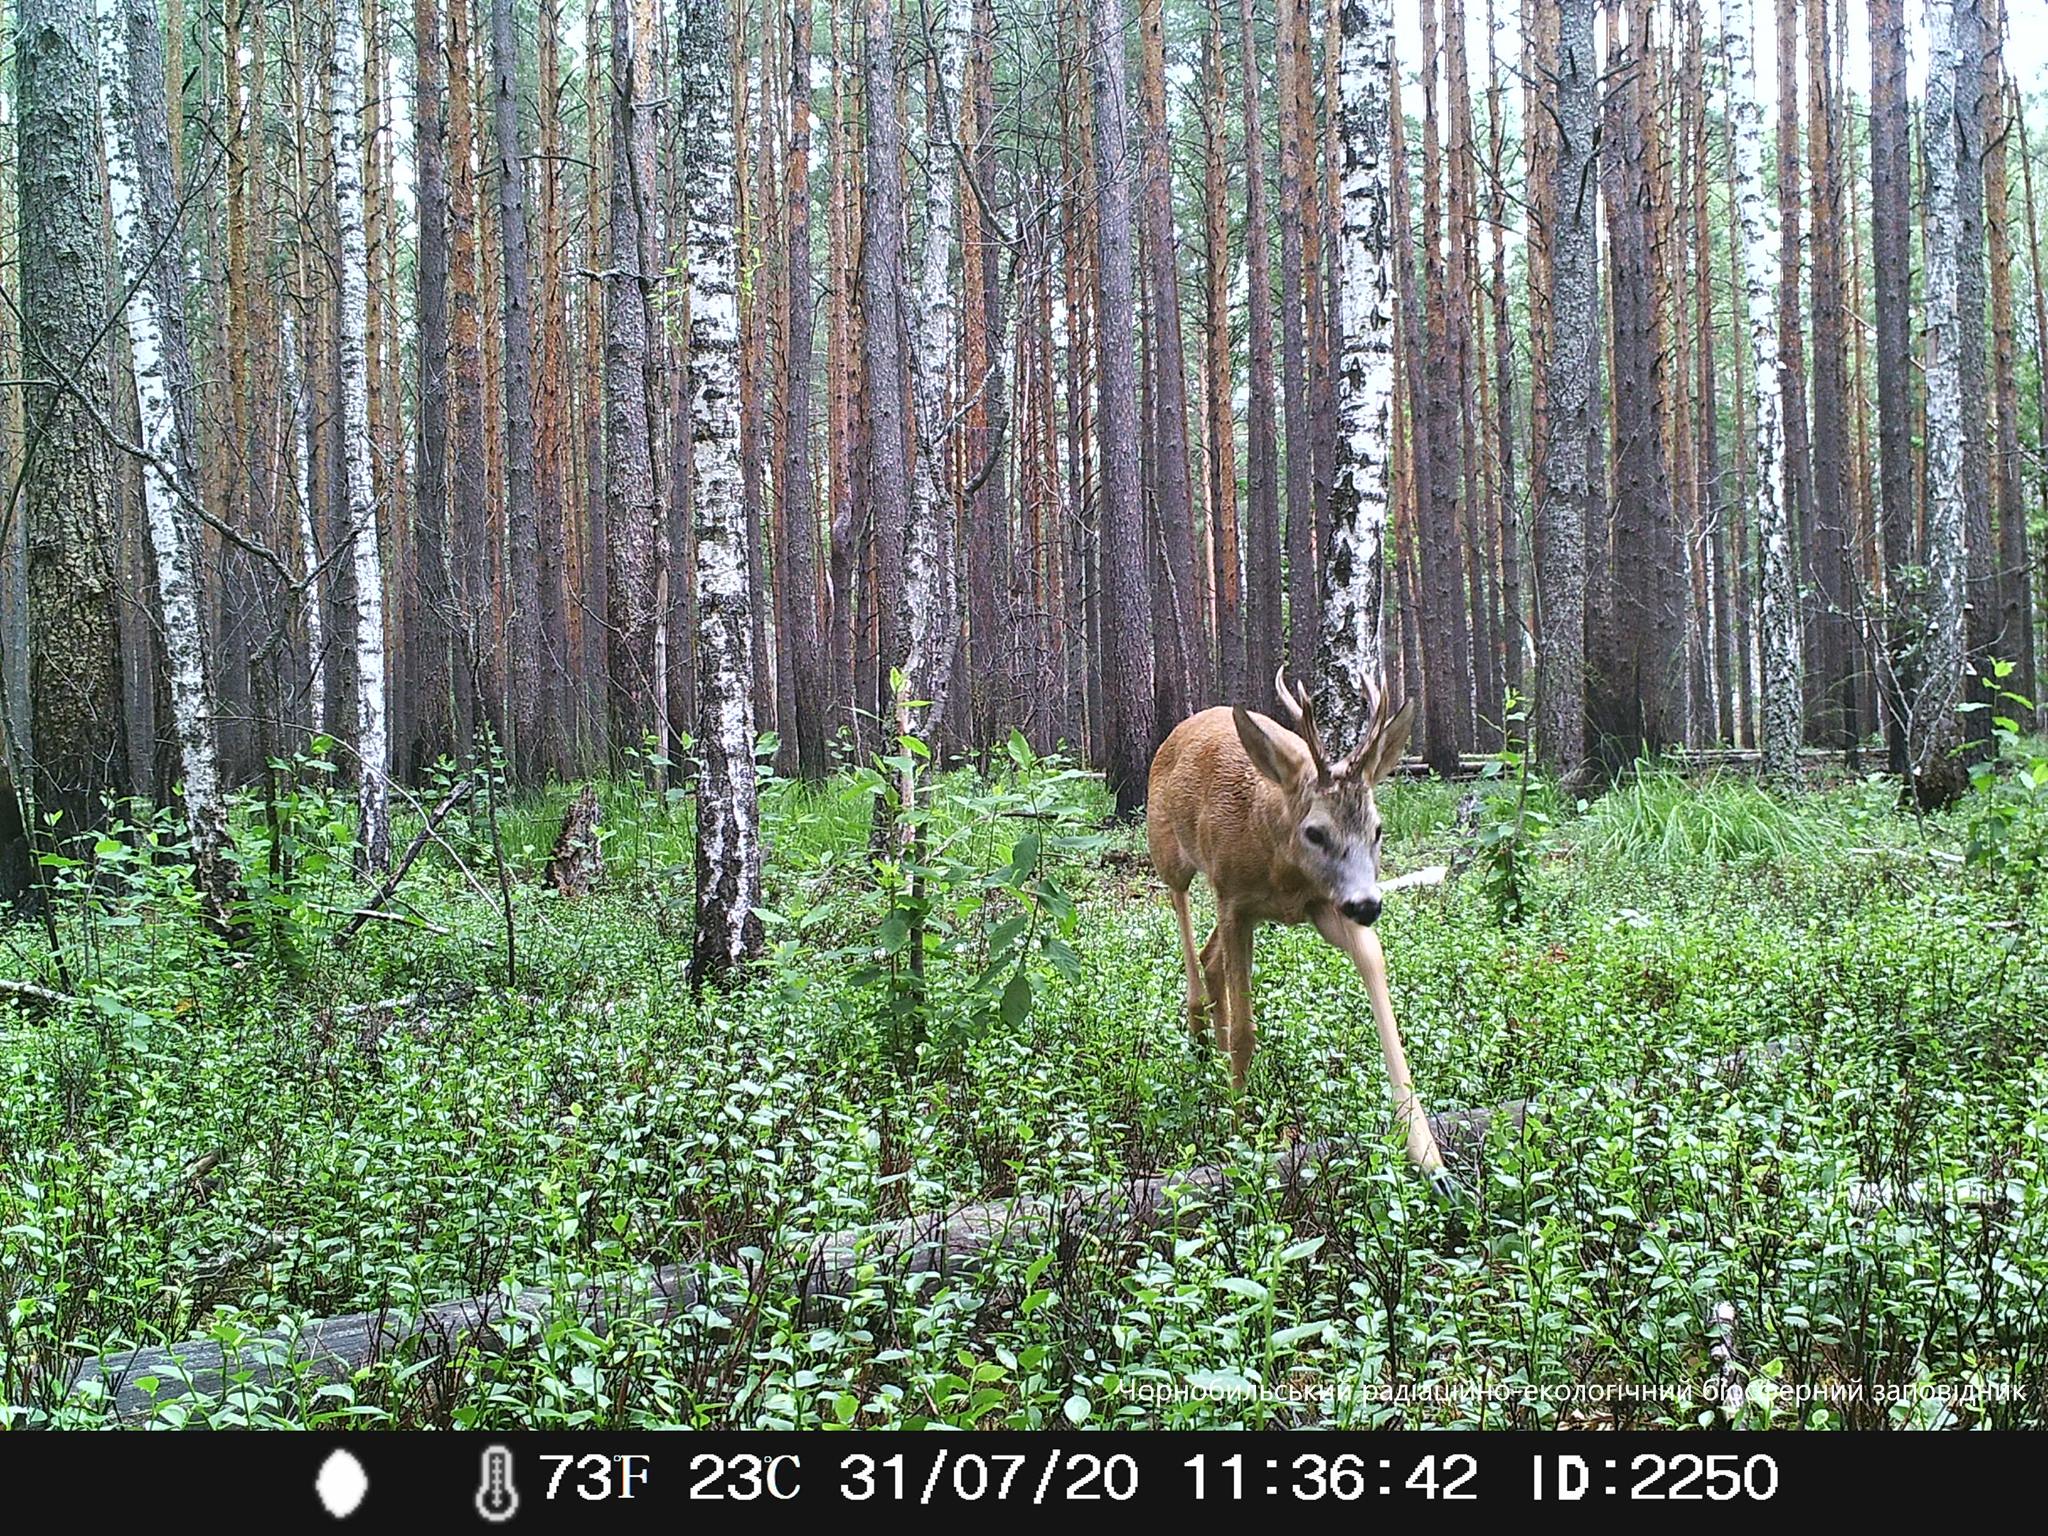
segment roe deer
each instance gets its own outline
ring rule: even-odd
[[[1365,983],[1408,1156],[1441,1191],[1450,1187],[1437,1144],[1412,1083],[1392,1011],[1380,938],[1371,928],[1381,911],[1380,820],[1372,788],[1396,765],[1408,741],[1415,711],[1412,699],[1389,718],[1380,711],[1381,690],[1368,682],[1366,735],[1347,755],[1332,763],[1319,740],[1311,700],[1290,688],[1282,669],[1275,687],[1297,730],[1241,707],[1205,709],[1178,724],[1155,755],[1149,775],[1147,826],[1150,860],[1172,895],[1186,971],[1187,1027],[1199,1043],[1212,1007],[1215,1040],[1230,1056],[1234,1084],[1242,1090],[1255,1046],[1249,972],[1253,931],[1259,923],[1313,924],[1327,941],[1350,957]],[[1197,958],[1187,890],[1197,872],[1207,877],[1215,896],[1218,921]]]

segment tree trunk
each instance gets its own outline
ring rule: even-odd
[[[541,731],[536,746],[548,771],[564,776],[578,770],[583,734],[578,725],[580,703],[571,680],[576,673],[570,648],[570,527],[576,520],[569,468],[567,315],[563,265],[566,248],[562,187],[561,86],[559,56],[560,0],[540,0],[536,9],[539,130],[536,167],[540,237],[533,400],[533,469],[536,530]]]
[[[1273,676],[1284,658],[1283,570],[1279,505],[1277,413],[1274,379],[1273,299],[1264,120],[1260,102],[1262,53],[1255,42],[1253,0],[1238,0],[1240,56],[1243,69],[1243,149],[1246,172],[1245,256],[1247,279],[1247,523],[1245,570],[1247,612],[1246,664],[1236,699],[1249,704],[1266,700]]]
[[[1909,760],[1916,797],[1924,807],[1946,806],[1961,795],[1968,781],[1956,753],[1962,739],[1959,716],[1965,662],[1966,516],[1962,313],[1959,296],[1961,152],[1959,101],[1963,64],[1964,0],[1929,0],[1927,13],[1930,53],[1924,111],[1928,216],[1925,284],[1927,512],[1926,516],[1927,618],[1920,651],[1924,669],[1909,703]]]
[[[482,340],[483,297],[477,272],[478,196],[471,151],[475,136],[470,5],[449,0],[446,65],[450,164],[449,227],[452,328],[452,511],[449,544],[453,683],[453,724],[458,754],[465,762],[474,753],[478,729],[492,712],[486,684],[489,543],[485,453],[486,425]]]
[[[610,46],[612,65],[611,143],[612,147],[605,308],[605,508],[612,746],[617,754],[636,754],[657,733],[656,634],[661,617],[658,550],[663,513],[655,482],[647,377],[651,340],[645,294],[657,275],[643,271],[643,226],[652,208],[651,93],[658,88],[650,64],[653,40],[640,34],[632,0],[612,0]]]
[[[191,399],[192,365],[185,334],[185,273],[175,258],[176,196],[165,137],[149,129],[167,121],[162,32],[151,0],[99,0],[101,112],[110,207],[127,298],[125,318],[133,364],[142,446],[151,457],[142,469],[144,502],[163,622],[162,637],[196,879],[209,916],[223,933],[235,927],[238,886],[218,759],[215,697],[210,673],[199,564],[190,522],[179,499],[192,485],[191,421],[180,406]]]
[[[1991,479],[1998,530],[1997,572],[1999,609],[1992,657],[2013,663],[2012,675],[1998,687],[2035,702],[2035,656],[2027,531],[2020,445],[2008,145],[2012,135],[2023,130],[2017,111],[2010,110],[2003,70],[2004,4],[2000,1],[1988,27],[1983,95],[1984,185],[1992,325],[1992,369],[1996,430]],[[1993,714],[2014,714],[2008,699],[1993,697]]]
[[[379,509],[373,480],[368,387],[368,272],[361,162],[359,93],[363,70],[363,38],[359,0],[337,0],[329,93],[335,152],[333,187],[340,253],[339,270],[338,341],[343,449],[355,587],[356,751],[360,816],[359,861],[365,872],[388,870],[390,861],[389,746],[386,724],[384,592]]]
[[[1763,196],[1761,166],[1762,109],[1756,98],[1750,31],[1731,0],[1721,0],[1720,30],[1729,79],[1729,116],[1734,157],[1732,176],[1750,342],[1753,474],[1752,505],[1760,563],[1759,641],[1762,659],[1762,725],[1759,734],[1766,776],[1786,781],[1796,774],[1803,710],[1800,688],[1801,649],[1789,523],[1783,405],[1788,388],[1772,310],[1775,266],[1798,236],[1776,228],[1775,210]]]
[[[1593,38],[1594,0],[1565,0],[1560,9],[1551,87],[1544,93],[1556,146],[1545,256],[1551,273],[1549,357],[1544,380],[1550,438],[1544,457],[1544,494],[1537,510],[1538,673],[1535,730],[1537,747],[1546,762],[1571,781],[1585,765],[1586,534],[1592,489],[1590,444],[1597,425],[1594,398],[1598,351],[1597,209],[1594,162],[1599,64]]]
[[[1138,0],[1143,62],[1141,75],[1143,208],[1142,218],[1152,329],[1152,350],[1156,419],[1157,522],[1171,608],[1153,615],[1160,642],[1156,650],[1157,730],[1161,737],[1189,713],[1193,698],[1206,693],[1207,645],[1198,596],[1191,481],[1187,443],[1187,389],[1172,186],[1172,147],[1167,118],[1162,0]]]
[[[816,516],[811,475],[813,324],[810,218],[810,151],[812,7],[808,0],[795,0],[790,9],[789,118],[786,174],[787,290],[784,461],[781,490],[786,527],[787,619],[794,720],[784,723],[796,741],[798,770],[806,781],[821,782],[829,767],[826,749],[826,663],[819,626],[816,554]]]
[[[2043,505],[2048,508],[2048,283],[2044,281],[2033,173],[2033,160],[2024,112],[2015,94],[2013,123],[2020,145],[2032,295],[2034,370],[2036,419],[2041,431],[2037,442],[2036,473]],[[2031,571],[2024,573],[2022,620],[2031,647],[2037,618]],[[2048,718],[2048,702],[2036,691],[2027,695],[2034,704],[2033,718],[2037,725]],[[2035,686],[2038,691],[2039,669],[2038,658],[2035,665]]]
[[[1136,375],[1131,169],[1122,22],[1118,0],[1092,0],[1090,14],[1094,75],[1094,132],[1098,273],[1097,337],[1100,449],[1102,469],[1100,561],[1105,632],[1101,671],[1108,719],[1102,761],[1120,813],[1131,814],[1143,804],[1153,739],[1152,618],[1138,458],[1139,426]]]
[[[439,0],[413,0],[416,63],[414,107],[418,225],[416,311],[418,343],[418,403],[414,501],[417,523],[415,554],[416,589],[409,604],[409,732],[399,769],[409,777],[421,777],[440,757],[456,755],[450,700],[455,607],[448,562],[449,460],[449,281],[447,149],[443,116],[445,87]]]
[[[1205,263],[1205,401],[1207,409],[1208,498],[1212,546],[1217,685],[1207,698],[1225,701],[1241,697],[1246,668],[1239,520],[1230,281],[1230,235],[1226,74],[1222,0],[1211,0],[1203,60]],[[1246,159],[1257,153],[1257,145],[1246,145]]]
[[[1813,538],[1805,553],[1814,594],[1817,642],[1813,653],[1821,674],[1813,681],[1818,741],[1852,755],[1860,734],[1852,669],[1850,563],[1851,498],[1849,429],[1847,280],[1844,266],[1841,114],[1830,73],[1827,0],[1807,0],[1808,146],[1812,235],[1813,420],[1812,424]]]
[[[1496,452],[1501,609],[1502,680],[1506,691],[1519,697],[1523,693],[1526,634],[1522,588],[1521,514],[1515,468],[1519,456],[1515,422],[1515,342],[1507,268],[1509,238],[1505,106],[1496,51],[1497,30],[1492,0],[1487,0],[1489,157],[1495,405],[1494,444]]]
[[[866,121],[866,173],[862,205],[861,280],[867,445],[867,488],[873,510],[877,585],[878,651],[884,670],[899,667],[909,648],[903,626],[906,547],[911,515],[910,469],[906,455],[905,405],[909,387],[902,349],[909,321],[903,312],[904,238],[903,142],[896,73],[893,8],[883,0],[867,0],[864,66]],[[882,726],[885,740],[892,727]]]
[[[1655,169],[1653,51],[1650,45],[1647,0],[1630,0],[1627,52],[1607,61],[1616,79],[1607,102],[1609,135],[1602,147],[1611,257],[1613,484],[1604,623],[1597,627],[1602,639],[1589,669],[1588,710],[1601,753],[1611,764],[1624,764],[1681,740],[1684,669],[1679,592],[1673,584],[1686,566],[1677,537],[1668,462],[1665,456],[1668,376],[1657,300],[1660,278],[1655,212],[1663,200]]]
[[[526,219],[526,163],[520,140],[518,113],[519,53],[511,0],[490,0],[494,89],[495,162],[502,257],[503,306],[501,314],[504,353],[506,569],[510,580],[508,625],[504,641],[510,729],[509,755],[519,782],[539,783],[561,768],[544,753],[542,740],[547,704],[542,685],[538,518],[534,483],[533,351],[532,290]]]
[[[722,980],[758,952],[761,944],[761,857],[753,750],[751,627],[755,595],[749,588],[737,434],[738,270],[735,228],[735,140],[731,108],[732,44],[724,0],[686,0],[678,34],[689,279],[689,358],[691,381],[691,486],[698,612],[696,736],[701,760],[697,786],[696,921],[689,975],[693,987]]]
[[[1907,569],[1916,562],[1911,446],[1913,360],[1910,339],[1910,168],[1904,0],[1869,0],[1872,75],[1870,104],[1871,214],[1878,419],[1879,495],[1883,550],[1884,662],[1880,677],[1885,705],[1889,768],[1902,776],[1908,772],[1907,701],[1917,688],[1914,646],[1919,627],[1907,581]]]
[[[908,643],[904,667],[906,700],[924,707],[911,716],[918,735],[935,742],[946,726],[959,633],[954,551],[955,515],[946,479],[949,447],[948,392],[957,340],[957,308],[950,272],[959,180],[953,154],[934,137],[928,137],[924,157],[929,164],[917,298],[912,319],[915,458],[910,519],[906,526],[901,628]],[[937,51],[936,75],[940,104],[934,116],[939,133],[951,138],[947,106],[959,103],[973,16],[973,0],[947,0]]]
[[[1316,195],[1299,129],[1297,105],[1300,75],[1308,69],[1304,0],[1278,0],[1276,60],[1280,124],[1281,381],[1285,425],[1287,664],[1300,674],[1310,675],[1319,629],[1313,616],[1318,590],[1313,544],[1314,522],[1313,428],[1304,308],[1304,231],[1307,201]]]
[[[1421,236],[1427,357],[1415,373],[1423,389],[1426,429],[1419,435],[1427,461],[1426,496],[1418,505],[1425,685],[1424,756],[1435,771],[1448,775],[1474,740],[1471,718],[1471,660],[1465,592],[1465,562],[1458,535],[1461,494],[1461,394],[1443,229],[1443,172],[1437,99],[1439,38],[1436,0],[1423,0],[1422,219]]]
[[[20,777],[34,787],[32,820],[57,813],[56,837],[63,841],[98,824],[104,797],[128,789],[119,638],[121,594],[116,567],[118,484],[109,446],[87,405],[50,380],[65,379],[92,399],[107,397],[110,361],[103,325],[108,288],[102,229],[91,10],[71,0],[20,0],[13,61],[18,85],[19,309],[23,371],[32,381],[23,392],[22,509],[27,551],[29,740],[13,744],[33,771]]]
[[[1374,693],[1384,698],[1383,617],[1394,389],[1394,334],[1398,300],[1393,266],[1389,132],[1389,79],[1392,69],[1393,24],[1390,0],[1345,0],[1340,13],[1339,114],[1343,163],[1340,206],[1338,418],[1329,546],[1323,557],[1321,608],[1323,629],[1316,684],[1317,718],[1334,743],[1356,744],[1371,725]]]
[[[1955,115],[1958,139],[1955,231],[1964,506],[1963,545],[1966,564],[1964,703],[1990,705],[1989,678],[1999,619],[1999,581],[1992,520],[1991,462],[1992,408],[1986,353],[1988,288],[1985,249],[1984,161],[1986,157],[1984,79],[1988,27],[1981,0],[1955,0]],[[1973,757],[1988,755],[1992,740],[1992,709],[1982,706],[1966,714],[1963,727]]]

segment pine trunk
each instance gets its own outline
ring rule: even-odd
[[[509,754],[518,781],[539,784],[562,769],[558,756],[548,751],[543,739],[550,703],[543,691],[538,519],[535,491],[532,286],[526,215],[526,161],[520,138],[518,91],[520,60],[511,0],[490,0],[494,93],[495,159],[503,285],[501,319],[504,354],[506,568],[510,586],[505,651],[510,733]]]
[[[612,0],[610,43],[612,67],[611,160],[605,290],[605,518],[609,644],[610,730],[614,753],[630,757],[659,735],[656,640],[664,596],[658,586],[662,507],[655,484],[647,375],[651,347],[646,294],[659,275],[643,270],[643,226],[652,209],[651,94],[658,89],[652,70],[653,39],[640,32],[632,0]],[[730,122],[721,131],[730,142]],[[719,98],[729,100],[729,84]]]
[[[1544,493],[1537,509],[1537,685],[1535,731],[1538,752],[1570,782],[1586,764],[1585,703],[1585,650],[1587,615],[1587,529],[1592,491],[1590,446],[1597,427],[1594,393],[1598,364],[1597,208],[1593,189],[1599,65],[1593,34],[1594,0],[1562,0],[1546,103],[1555,145],[1545,257],[1550,272],[1548,358],[1544,382],[1549,438],[1544,457]]]
[[[1250,704],[1264,700],[1284,656],[1283,567],[1279,504],[1277,410],[1273,364],[1275,353],[1265,125],[1261,99],[1261,57],[1253,29],[1254,0],[1238,0],[1240,56],[1243,70],[1243,155],[1246,171],[1245,257],[1247,278],[1247,532],[1245,556],[1246,614],[1246,664],[1235,700]]]
[[[102,797],[127,790],[122,671],[119,641],[122,596],[117,569],[119,492],[109,446],[86,404],[47,379],[67,379],[94,396],[103,394],[110,364],[103,328],[109,280],[102,237],[92,13],[74,0],[21,0],[17,10],[14,65],[20,114],[17,141],[19,322],[23,370],[32,381],[23,390],[22,520],[25,525],[29,726],[27,742],[15,742],[17,782],[33,788],[30,828],[54,813],[59,841],[93,828],[102,815]]]
[[[1102,762],[1120,813],[1130,814],[1144,803],[1155,716],[1151,640],[1153,629],[1140,484],[1130,147],[1122,18],[1118,0],[1091,0],[1090,20],[1094,70],[1094,165],[1097,199],[1097,338],[1101,490],[1102,675],[1107,719]]]

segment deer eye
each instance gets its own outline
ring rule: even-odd
[[[1312,825],[1303,829],[1303,837],[1312,846],[1325,849],[1329,847],[1329,836],[1321,827]]]

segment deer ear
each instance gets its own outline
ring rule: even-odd
[[[1242,705],[1233,706],[1233,718],[1239,740],[1250,760],[1260,773],[1281,788],[1291,791],[1299,784],[1305,766],[1294,753],[1283,748]]]
[[[1360,772],[1368,784],[1378,784],[1393,769],[1404,753],[1411,735],[1415,712],[1415,700],[1411,697],[1384,727],[1374,732],[1361,754]]]

